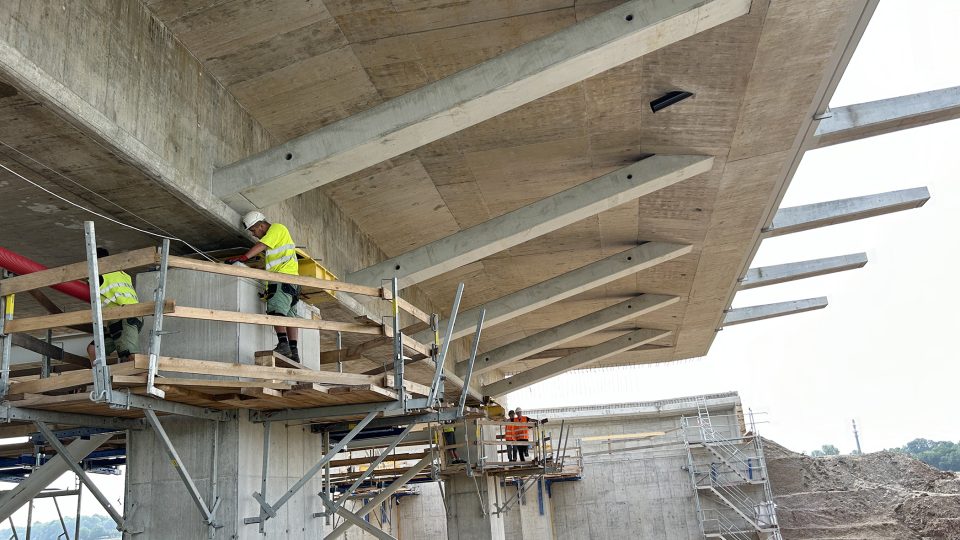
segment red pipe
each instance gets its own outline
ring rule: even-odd
[[[0,247],[0,267],[16,274],[21,275],[27,274],[47,269],[47,267],[27,258],[13,252],[5,248]],[[90,302],[89,289],[89,285],[81,281],[72,281],[56,285],[52,285],[52,288],[78,299],[86,302]]]

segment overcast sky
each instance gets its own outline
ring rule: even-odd
[[[960,327],[960,262],[956,235],[960,228],[960,120],[808,152],[785,197],[783,207],[928,185],[932,198],[923,208],[764,241],[752,266],[762,266],[865,251],[870,261],[864,269],[741,292],[733,303],[739,307],[827,295],[830,305],[824,310],[726,328],[720,333],[707,357],[678,363],[580,372],[563,375],[509,396],[510,404],[532,407],[641,401],[733,390],[739,390],[744,406],[767,413],[760,432],[792,449],[807,452],[828,442],[848,453],[855,447],[850,420],[857,419],[864,452],[899,446],[917,437],[959,441],[960,425],[956,415],[960,373],[956,343]],[[960,3],[956,0],[882,0],[830,105],[839,106],[960,85]]]

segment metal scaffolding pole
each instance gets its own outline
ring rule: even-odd
[[[91,395],[91,400],[99,402],[112,400],[112,384],[109,369],[106,363],[104,337],[104,324],[99,296],[99,274],[94,223],[90,221],[85,221],[84,225],[91,310],[93,315],[92,319],[95,349],[95,358],[93,364],[93,391]]]
[[[379,466],[409,433],[416,424],[410,424],[399,434],[391,444],[387,446],[375,460],[369,464],[367,468],[359,478],[354,483],[350,488],[339,497],[334,510],[342,507],[347,498],[351,496],[362,483],[374,473],[377,466]]]
[[[165,397],[165,393],[155,386],[155,380],[162,336],[163,314],[163,308],[165,299],[170,243],[169,239],[164,238],[162,244],[157,286],[155,290],[155,306],[153,318],[153,326],[151,331],[148,351],[149,357],[146,392],[161,399]]]
[[[432,405],[436,400],[443,370],[443,365],[453,337],[458,311],[464,288],[462,281],[458,286],[455,296],[450,315],[448,319],[447,329],[439,355],[435,360],[436,366],[428,400],[428,404]]]
[[[6,397],[9,390],[10,380],[10,367],[12,351],[12,335],[5,333],[5,323],[13,318],[14,300],[14,295],[7,295],[0,297],[0,356],[0,394],[0,398]],[[0,273],[0,278],[7,277],[7,272],[3,269]]]
[[[369,523],[356,514],[347,510],[340,505],[335,504],[324,496],[322,496],[323,503],[326,507],[328,512],[333,513],[339,513],[344,519],[347,524],[356,525],[373,536],[381,540],[396,540],[396,538]]]
[[[458,416],[462,416],[469,391],[469,386],[472,375],[485,316],[487,310],[481,309],[479,315],[476,329],[472,345],[471,354],[468,360],[467,369],[463,379],[463,386],[457,409]]]
[[[374,497],[358,511],[354,514],[359,518],[362,518],[377,508],[380,504],[417,475],[424,468],[432,462],[433,456],[428,454],[409,469],[402,475],[395,480],[382,491]],[[350,528],[351,523],[344,523],[333,530],[330,534],[325,537],[325,540],[332,540],[341,536]],[[337,512],[342,514],[346,510],[341,509]]]
[[[119,531],[128,532],[133,532],[127,530],[123,516],[115,509],[106,497],[93,482],[80,465],[79,462],[59,440],[49,427],[43,421],[35,421],[34,423],[50,445],[54,448],[64,461],[67,466],[79,477],[81,481],[90,491],[115,522]]]
[[[258,492],[253,492],[253,496],[267,516],[261,518],[261,516],[244,518],[244,524],[259,523],[276,516],[276,511],[298,492],[338,453],[358,434],[362,431],[364,427],[381,412],[377,408],[367,414],[348,434],[335,445],[281,497],[272,505],[268,503],[263,495]]]
[[[215,520],[215,513],[220,503],[219,499],[213,501],[213,508],[208,508],[202,496],[180,457],[155,413],[151,410],[146,410],[145,415],[148,422],[154,430],[161,442],[176,471],[201,514],[208,527],[217,528],[221,527]]]

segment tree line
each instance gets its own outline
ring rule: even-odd
[[[117,531],[115,522],[108,515],[83,515],[80,521],[81,528],[79,538],[83,540],[112,540],[121,538],[121,533]],[[32,523],[30,540],[58,540],[58,538],[66,538],[70,540],[74,540],[75,527],[74,522],[74,517],[65,517],[64,521],[66,526],[67,536],[63,536],[64,529],[59,520]],[[7,527],[0,530],[0,539],[13,538],[13,531]],[[17,526],[17,538],[26,539],[26,526]]]
[[[921,438],[917,438],[901,447],[886,449],[892,452],[907,454],[931,466],[944,471],[960,472],[960,444],[949,441],[937,441]],[[808,453],[812,457],[819,457],[840,455],[840,451],[834,445],[826,444]],[[850,455],[857,455],[858,453],[855,449]]]

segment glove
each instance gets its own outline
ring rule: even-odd
[[[228,258],[224,262],[227,264],[232,264],[238,262],[245,262],[249,260],[249,258],[245,255],[240,255],[242,256]]]

